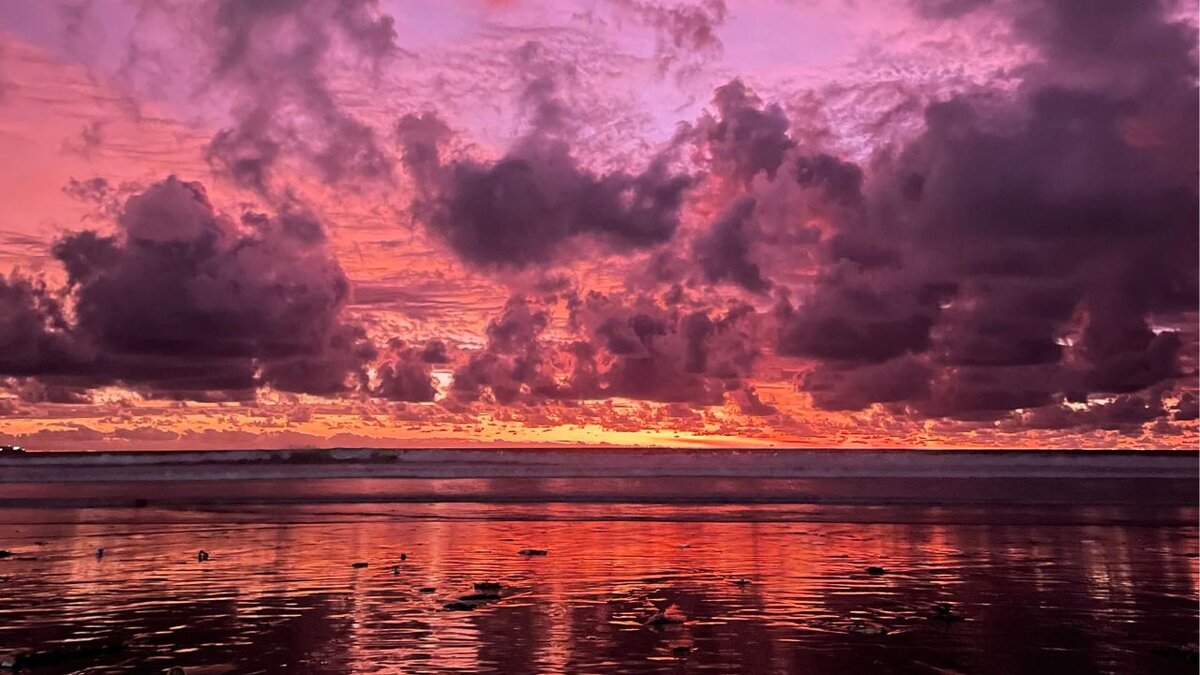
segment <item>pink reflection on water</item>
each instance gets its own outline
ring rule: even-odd
[[[1184,525],[1139,526],[1079,524],[778,522],[775,507],[550,503],[534,505],[441,504],[274,506],[238,513],[197,509],[5,510],[13,558],[0,563],[7,594],[0,602],[0,645],[49,648],[74,640],[119,640],[123,648],[92,660],[117,666],[235,666],[238,672],[271,672],[286,666],[311,672],[658,672],[662,670],[772,673],[874,669],[929,673],[922,664],[961,672],[998,673],[1050,668],[1057,672],[1186,672],[1189,664],[1166,649],[1195,639],[1197,527]],[[466,612],[442,609],[481,581],[500,582],[503,597]],[[689,619],[680,625],[645,626],[647,616],[674,603]],[[940,602],[967,620],[949,627],[931,617]],[[545,557],[517,555],[524,548],[546,549]],[[196,562],[198,549],[212,552],[209,562]]]

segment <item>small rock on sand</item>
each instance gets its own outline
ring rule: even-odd
[[[12,552],[8,550],[0,550],[0,559],[8,558],[13,556]]]
[[[477,605],[470,601],[458,601],[447,602],[443,606],[444,609],[454,611],[468,611],[476,609]]]
[[[526,549],[521,549],[518,553],[519,555],[528,556],[545,556],[549,553],[545,550],[528,548]]]
[[[885,574],[887,572],[884,568],[877,566],[869,566],[866,570],[869,575],[876,576]]]
[[[744,587],[752,584],[753,582],[748,579],[743,578],[739,578],[730,582],[734,585]]]
[[[954,623],[965,621],[964,617],[953,612],[949,604],[940,604],[935,606],[931,619],[944,623],[948,629]]]
[[[422,587],[418,589],[420,593],[430,594],[436,592],[436,587]]]
[[[361,562],[356,562],[352,563],[351,567],[355,569],[361,569],[369,567],[369,563],[360,561]]]
[[[197,560],[200,562],[204,562],[210,560],[210,554],[204,550],[200,550],[197,554]]]
[[[497,582],[475,582],[472,587],[478,591],[499,591],[503,586]]]

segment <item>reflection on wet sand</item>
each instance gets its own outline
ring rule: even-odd
[[[10,559],[0,561],[0,645],[5,651],[47,654],[38,673],[183,667],[191,672],[277,672],[287,667],[309,672],[646,672],[1195,673],[1194,639],[1197,616],[1197,528],[1190,526],[810,523],[757,519],[726,521],[728,510],[743,515],[750,506],[637,506],[641,520],[618,520],[624,505],[603,505],[610,520],[590,520],[591,506],[543,503],[535,520],[527,508],[476,503],[466,518],[454,505],[392,506],[388,514],[365,517],[281,505],[231,521],[224,512],[158,510],[8,509]],[[475,582],[498,582],[502,599],[478,601],[475,610],[447,611],[443,605],[475,592]],[[673,604],[687,621],[647,626],[647,618]],[[547,549],[547,556],[518,556],[523,548]],[[966,619],[958,623],[938,619],[944,610]],[[211,560],[197,561],[199,549],[211,552]],[[70,645],[105,648],[71,652]]]

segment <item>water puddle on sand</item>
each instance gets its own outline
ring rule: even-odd
[[[671,672],[758,673],[866,672],[881,673],[1194,673],[1197,619],[1197,528],[1189,525],[956,523],[795,522],[770,506],[490,505],[461,506],[370,504],[369,511],[273,505],[234,517],[222,509],[27,509],[19,513],[0,510],[8,558],[0,561],[0,658],[18,658],[35,672],[156,672],[180,665],[188,674],[233,672],[396,673],[477,671],[498,673]],[[518,555],[522,549],[545,551],[546,555]]]

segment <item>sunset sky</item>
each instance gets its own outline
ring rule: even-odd
[[[1197,36],[1194,4],[1138,0],[299,0],[0,0],[0,441],[43,450],[533,444],[1196,448],[1197,440],[1198,169]]]

